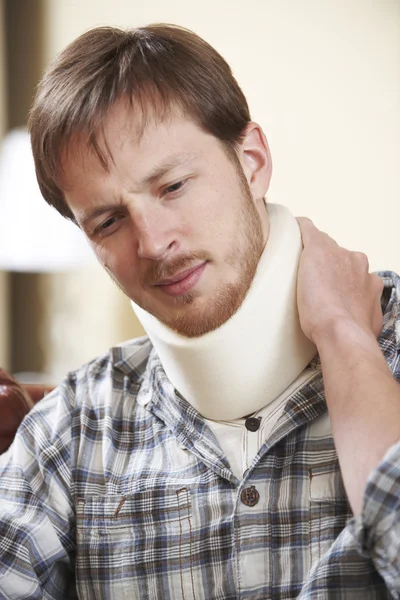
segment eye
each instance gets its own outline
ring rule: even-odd
[[[117,224],[123,219],[123,215],[113,215],[105,220],[105,221],[96,227],[93,234],[103,235],[107,235],[114,232],[117,228]]]
[[[180,181],[168,186],[168,187],[163,190],[162,195],[162,196],[169,195],[173,195],[180,191],[185,185],[187,181]]]

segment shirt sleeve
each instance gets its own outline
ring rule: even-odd
[[[0,598],[6,600],[49,600],[62,598],[66,600],[76,598],[74,570],[74,559],[75,547],[74,536],[75,518],[70,465],[72,397],[71,387],[64,383],[35,406],[22,423],[10,449],[0,457]]]
[[[350,522],[350,529],[359,550],[364,555],[370,557],[387,586],[395,598],[400,598],[400,443],[396,443],[388,450],[383,460],[377,468],[369,477],[365,490],[363,511],[361,515]]]

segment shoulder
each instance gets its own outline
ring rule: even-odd
[[[384,286],[382,294],[381,305],[384,318],[384,327],[393,326],[400,317],[400,276],[391,271],[381,271],[377,273],[381,278]]]
[[[74,388],[75,393],[80,387],[87,388],[94,388],[105,381],[112,382],[118,382],[127,377],[131,382],[140,382],[145,372],[149,356],[152,349],[152,345],[147,337],[142,337],[136,339],[130,340],[114,347],[104,354],[87,363],[78,369],[70,373],[68,377],[69,385]]]
[[[112,348],[107,352],[68,374],[56,388],[42,400],[38,402],[25,419],[20,429],[25,435],[29,432],[33,438],[38,431],[49,438],[71,436],[71,429],[82,417],[82,413],[97,413],[99,417],[110,411],[114,413],[119,412],[121,404],[126,403],[127,397],[134,401],[140,389],[144,378],[149,357],[153,347],[147,337],[131,340]]]
[[[68,389],[70,397],[73,397],[74,408],[81,408],[89,405],[94,408],[106,404],[108,399],[114,401],[122,393],[137,394],[144,379],[148,361],[153,347],[147,337],[133,339],[111,348],[107,353],[98,357],[69,374],[63,384]]]
[[[382,351],[388,364],[396,378],[400,380],[400,283],[400,277],[396,273],[389,271],[382,271],[377,274],[382,278],[384,286],[381,303],[383,315],[383,325],[381,333],[378,340]]]
[[[101,457],[104,445],[109,446],[117,430],[120,436],[134,426],[138,395],[143,382],[146,378],[146,371],[152,346],[146,337],[124,343],[111,349],[106,353],[67,375],[57,388],[37,403],[24,419],[18,430],[13,443],[0,460],[0,479],[6,476],[19,478],[21,472],[31,483],[33,492],[48,502],[49,485],[43,485],[43,475],[69,494],[75,490],[70,474],[77,464],[82,465],[85,472],[90,473],[93,457]]]

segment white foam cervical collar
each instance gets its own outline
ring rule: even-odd
[[[255,276],[244,302],[232,318],[217,329],[197,338],[187,338],[176,333],[132,302],[134,310],[147,333],[159,356],[168,378],[181,395],[206,418],[217,420],[233,420],[255,412],[270,403],[292,383],[304,369],[316,353],[315,347],[305,336],[300,327],[296,298],[297,272],[302,246],[299,228],[296,220],[285,207],[268,203],[267,208],[270,221],[270,233]]]

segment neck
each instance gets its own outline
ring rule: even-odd
[[[169,379],[179,393],[206,418],[217,420],[233,420],[259,410],[271,402],[291,384],[305,368],[316,352],[315,346],[307,339],[301,330],[297,308],[296,295],[297,273],[302,246],[300,232],[296,220],[284,206],[267,204],[270,226],[269,237],[252,284],[244,301],[236,313],[219,328],[198,338],[187,338],[176,333],[164,325],[154,317],[133,303],[134,310],[158,353],[162,364]]]

